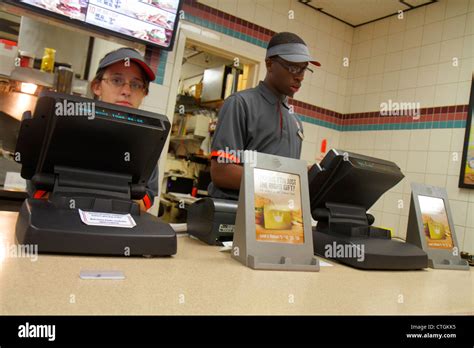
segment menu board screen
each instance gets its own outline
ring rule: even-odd
[[[179,13],[180,0],[20,0],[19,3],[62,17],[84,23],[100,29],[115,33],[122,37],[135,40],[165,48],[171,49],[177,24]]]

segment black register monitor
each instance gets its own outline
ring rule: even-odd
[[[427,256],[422,250],[414,245],[393,240],[389,230],[372,226],[376,218],[366,211],[387,191],[401,181],[404,177],[399,167],[393,162],[340,150],[331,149],[319,164],[315,164],[308,173],[309,179],[310,205],[313,218],[318,222],[316,227],[313,231],[313,240],[315,253],[328,258],[337,260],[358,268],[369,269],[417,269],[427,267]]]
[[[15,153],[17,161],[22,164],[21,177],[32,181],[36,189],[50,192],[48,200],[31,198],[25,201],[20,211],[16,229],[18,242],[26,244],[37,244],[40,252],[126,255],[170,255],[176,253],[176,235],[169,225],[161,222],[151,214],[140,212],[139,205],[132,200],[144,197],[146,184],[157,163],[170,130],[170,123],[165,116],[90,99],[50,92],[41,94],[33,114],[26,112],[22,120]],[[129,227],[118,226],[116,222],[109,226],[97,225],[98,221],[107,224],[106,220],[123,217],[133,221]],[[84,217],[90,218],[93,222],[88,224]]]

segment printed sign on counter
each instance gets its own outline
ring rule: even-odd
[[[268,170],[265,169],[255,168],[254,173],[256,240],[259,241],[283,243],[300,244],[304,244],[304,235],[301,204],[301,194],[300,179],[298,175]]]
[[[82,222],[88,225],[97,226],[119,227],[126,228],[132,228],[136,226],[136,223],[133,218],[130,214],[118,214],[98,212],[89,212],[78,209]]]

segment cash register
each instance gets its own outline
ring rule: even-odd
[[[37,244],[39,253],[64,253],[129,256],[167,256],[175,254],[177,249],[176,234],[170,226],[149,213],[141,212],[139,206],[135,201],[144,198],[146,184],[160,156],[170,129],[170,124],[166,116],[70,95],[51,92],[45,92],[39,96],[34,113],[26,112],[23,116],[16,148],[16,161],[22,164],[21,174],[24,179],[31,180],[38,192],[49,192],[48,199],[37,199],[35,195],[25,200],[21,208],[16,225],[16,236],[19,244]],[[123,219],[131,224],[123,226]]]
[[[390,230],[373,226],[375,219],[373,215],[366,212],[384,193],[402,180],[404,176],[398,166],[393,162],[344,151],[331,149],[319,164],[314,164],[308,172],[311,213],[317,225],[313,230],[313,241],[315,254],[347,264],[356,268],[369,269],[404,270],[427,268],[428,264],[427,254],[423,250],[412,244],[392,239]]]

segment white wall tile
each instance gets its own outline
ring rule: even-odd
[[[399,71],[396,71],[392,72],[387,72],[384,76],[383,82],[382,85],[382,91],[386,92],[389,91],[394,91],[398,89],[398,85],[400,76],[400,72]],[[391,98],[394,99],[396,98]]]
[[[407,49],[417,47],[421,45],[423,36],[423,27],[417,27],[406,31],[405,34],[404,38],[403,49]]]
[[[400,18],[397,16],[393,16],[389,17],[389,34],[398,33],[398,32],[402,32],[405,30],[406,26],[406,21],[404,18]]]
[[[386,55],[379,55],[381,56],[371,57],[369,63],[369,73],[370,75],[382,73],[384,72],[385,60]]]
[[[435,65],[422,66],[418,68],[417,81],[417,87],[421,87],[435,85],[437,81],[438,72],[439,68],[437,64],[433,64]]]
[[[457,58],[459,61],[462,56],[463,58],[464,39],[462,36],[461,38],[451,39],[441,42],[440,54],[439,59],[440,62],[446,62],[453,63],[453,58]]]
[[[459,180],[459,176],[448,175],[447,178],[446,183],[446,187],[447,193],[449,198],[455,200],[468,202],[469,194],[468,190],[459,188],[458,185]]]
[[[400,73],[400,77],[399,82],[398,89],[402,90],[404,89],[413,88],[417,86],[418,73],[418,69],[417,67],[409,69],[403,70]],[[413,96],[414,98],[414,93]]]
[[[410,130],[400,130],[398,131],[394,131],[392,134],[391,150],[409,150],[409,144],[410,140],[411,132]]]
[[[452,18],[450,18],[444,21],[442,40],[447,40],[460,37],[464,35],[467,15],[465,14],[463,15]]]
[[[410,142],[409,149],[415,151],[428,151],[429,149],[431,130],[425,130],[413,130],[410,135]]]
[[[433,106],[434,102],[435,90],[435,86],[429,86],[425,87],[420,87],[416,88],[415,99],[416,101],[420,103],[420,107],[424,108]]]
[[[438,85],[436,86],[435,99],[435,106],[455,105],[456,103],[457,83],[450,83],[452,84],[448,84]]]
[[[459,76],[458,80],[461,81],[469,81],[469,83],[472,79],[472,71],[474,71],[474,58],[465,58],[467,59],[463,59],[460,61],[459,72]]]
[[[420,173],[426,173],[426,167],[428,155],[428,151],[409,151],[408,153],[407,168],[408,173],[409,172]]]
[[[372,41],[371,52],[371,56],[377,56],[383,54],[384,54],[388,51],[387,50],[388,41],[386,37],[382,37],[375,39]]]
[[[452,130],[450,129],[432,129],[431,131],[429,147],[430,151],[449,151],[451,143],[452,134]]]
[[[461,14],[468,12],[469,2],[469,0],[454,0],[456,1],[449,0],[451,1],[446,1],[446,9],[445,18],[448,18],[460,15]]]
[[[443,23],[444,22],[440,21],[439,22],[435,22],[430,24],[425,25],[423,28],[422,45],[425,45],[434,43],[439,42],[443,34]]]
[[[439,2],[433,3],[426,7],[425,22],[426,24],[439,21],[444,19],[445,15],[446,7],[446,3],[445,1],[441,1]]]
[[[403,49],[403,45],[404,33],[402,32],[392,34],[388,35],[387,40],[387,53],[390,53],[399,51]]]
[[[426,169],[426,174],[441,174],[446,175],[448,171],[449,162],[450,158],[450,152],[442,152],[430,151],[428,154]]]
[[[439,42],[435,43],[423,46],[421,48],[419,63],[420,66],[426,65],[430,65],[439,62],[440,52],[440,48],[441,44]]]
[[[426,174],[425,179],[425,184],[428,185],[445,188],[446,183],[446,175],[438,174]]]
[[[407,49],[402,52],[402,58],[401,69],[405,69],[414,68],[418,66],[420,57],[421,49],[420,47],[417,47],[413,48]]]
[[[474,229],[468,228],[466,228],[465,231],[464,237],[464,241],[462,245],[462,250],[468,252],[472,254],[474,253]]]
[[[449,199],[449,202],[451,210],[452,217],[455,225],[459,225],[464,226],[466,225],[466,220],[468,207],[468,203],[466,202]]]

